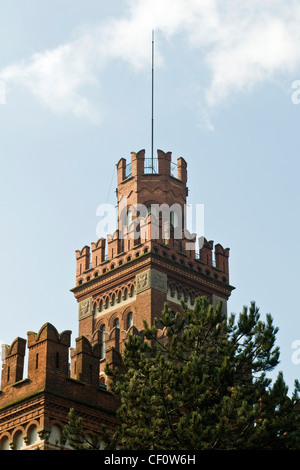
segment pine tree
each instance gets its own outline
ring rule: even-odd
[[[259,311],[254,302],[242,311],[237,319],[232,314],[228,319],[224,316],[221,304],[214,308],[204,296],[195,300],[194,310],[190,310],[182,303],[181,313],[173,314],[166,303],[160,319],[156,319],[151,327],[144,323],[144,330],[141,334],[128,336],[123,357],[122,371],[105,366],[111,380],[110,391],[119,399],[121,404],[117,412],[120,425],[112,437],[99,422],[100,437],[106,449],[151,450],[255,450],[300,449],[299,391],[300,385],[296,380],[293,395],[289,397],[283,374],[279,372],[274,383],[266,375],[279,364],[279,349],[275,343],[278,329],[274,327],[272,317],[268,314],[265,322],[261,320]],[[69,446],[75,449],[99,449],[99,435],[87,441],[80,417],[71,410],[64,434]]]
[[[221,303],[214,309],[204,296],[196,300],[193,311],[182,304],[182,313],[173,314],[166,303],[162,316],[150,326],[145,323],[142,335],[130,335],[126,344],[123,362],[126,372],[121,374],[118,370],[107,367],[106,373],[111,377],[111,392],[120,398],[121,404],[117,414],[120,423],[118,448],[133,450],[144,449],[148,450],[247,449],[298,449],[300,445],[300,434],[298,406],[300,385],[296,381],[293,397],[288,398],[288,391],[280,372],[273,385],[267,374],[279,363],[279,349],[275,344],[277,329],[273,325],[272,317],[268,314],[264,323],[261,319],[258,308],[252,302],[249,308],[244,308],[236,322],[234,314],[227,319],[223,313]],[[165,338],[160,337],[163,329]]]
[[[119,438],[119,430],[116,430],[113,436],[108,432],[103,424],[99,423],[99,433],[96,433],[87,435],[86,431],[82,423],[82,418],[77,416],[75,409],[71,408],[68,415],[68,422],[63,431],[63,438],[61,444],[61,448],[63,449],[67,447],[74,450],[98,450],[102,449],[106,450],[115,449]]]

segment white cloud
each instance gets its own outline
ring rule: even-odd
[[[97,25],[81,28],[77,40],[61,45],[54,49],[34,54],[29,60],[9,66],[0,72],[0,79],[4,80],[8,86],[14,85],[26,87],[44,104],[57,113],[71,112],[77,116],[86,117],[97,123],[99,116],[90,99],[87,89],[99,85],[99,65],[102,69],[109,60],[123,60],[137,71],[149,66],[151,29],[155,29],[164,40],[172,41],[179,33],[186,42],[187,46],[194,54],[194,61],[205,64],[211,81],[206,84],[206,112],[219,106],[230,96],[253,89],[256,85],[272,80],[279,74],[291,73],[299,69],[300,59],[300,8],[294,0],[267,0],[263,2],[256,0],[245,0],[241,2],[234,0],[223,1],[219,0],[129,0],[126,17],[110,18]],[[165,61],[159,43],[156,47],[156,63],[161,64]]]
[[[32,94],[53,111],[58,114],[70,112],[79,117],[85,117],[89,119],[93,122],[98,122],[100,117],[90,101],[85,96],[86,87],[92,86],[97,86],[97,79],[93,65],[92,56],[94,49],[94,44],[91,44],[88,38],[82,37],[76,41],[59,46],[54,49],[34,54],[29,60],[9,66],[0,72],[1,79],[6,83],[7,87],[20,86],[27,88]]]

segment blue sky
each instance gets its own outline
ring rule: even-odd
[[[71,328],[73,344],[77,335],[77,305],[70,290],[75,284],[75,250],[96,240],[97,206],[106,202],[115,203],[116,172],[115,165],[121,157],[130,158],[130,152],[145,149],[150,156],[151,106],[151,31],[155,28],[155,94],[154,147],[172,152],[174,161],[181,155],[188,163],[189,203],[205,205],[205,237],[230,248],[230,281],[236,288],[229,302],[229,311],[237,314],[254,299],[263,315],[271,313],[279,330],[277,341],[281,351],[280,367],[288,384],[292,389],[294,378],[300,379],[300,365],[292,360],[293,342],[300,339],[299,274],[299,137],[300,107],[292,99],[292,84],[300,78],[300,8],[295,1],[274,0],[262,3],[257,1],[143,0],[101,2],[94,0],[27,0],[0,1],[0,83],[5,85],[5,103],[0,104],[1,203],[1,242],[2,252],[0,341],[10,344],[16,336],[26,337],[28,330],[37,331],[48,320],[60,331]]]

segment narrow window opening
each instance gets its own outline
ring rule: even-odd
[[[105,325],[102,325],[101,330],[101,359],[104,359],[105,357]]]
[[[129,329],[133,324],[133,315],[131,311],[128,315],[127,320],[127,329]]]

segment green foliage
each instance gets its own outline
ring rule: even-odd
[[[61,449],[64,449],[66,446],[74,450],[98,450],[102,449],[107,450],[115,449],[119,440],[119,429],[115,432],[113,436],[107,430],[103,424],[99,423],[99,433],[87,434],[82,423],[82,418],[78,417],[74,409],[70,409],[68,417],[68,422],[63,431],[63,437],[61,445]]]
[[[193,311],[182,304],[183,313],[173,315],[166,303],[161,319],[155,321],[151,327],[144,323],[144,334],[129,336],[123,359],[126,374],[107,367],[106,373],[112,378],[111,392],[120,398],[121,403],[117,414],[120,424],[117,437],[109,444],[112,449],[118,440],[118,448],[133,450],[144,449],[148,450],[247,449],[298,449],[300,445],[299,415],[297,410],[299,386],[296,382],[292,399],[287,396],[287,388],[280,372],[273,386],[266,374],[279,363],[279,349],[275,344],[277,330],[270,315],[266,315],[266,322],[262,321],[255,303],[244,309],[237,320],[232,314],[228,319],[223,315],[221,303],[214,309],[205,297],[197,298]],[[159,335],[164,329],[164,339]]]
[[[86,436],[82,423],[82,418],[77,416],[74,410],[75,409],[71,409],[68,416],[69,420],[63,431],[63,440],[62,449],[66,443],[74,450],[98,450],[100,446],[99,438],[96,434],[92,436]]]

